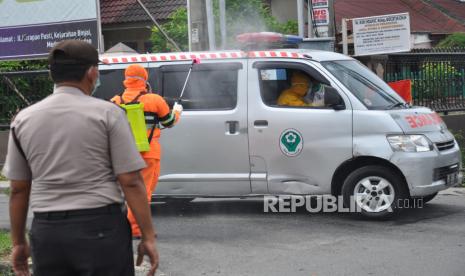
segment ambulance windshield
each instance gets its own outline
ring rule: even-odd
[[[321,62],[321,64],[337,78],[341,82],[345,85],[348,90],[353,94],[370,110],[384,110],[398,108],[407,108],[408,106],[396,92],[394,91],[384,82],[367,68],[357,61],[351,60],[346,60],[342,61],[331,61]]]

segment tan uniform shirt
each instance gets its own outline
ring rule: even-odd
[[[33,212],[57,211],[94,208],[110,204],[123,202],[123,195],[116,177],[119,174],[135,171],[145,167],[145,163],[138,152],[127,120],[123,110],[114,104],[85,95],[78,89],[71,87],[59,87],[47,98],[21,111],[12,123],[27,160],[23,158],[15,144],[10,130],[10,136],[7,156],[3,172],[6,177],[13,180],[32,180],[30,203]]]

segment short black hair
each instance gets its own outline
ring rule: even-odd
[[[54,83],[58,83],[67,81],[80,82],[84,78],[85,74],[89,69],[92,65],[74,64],[76,65],[70,64],[51,64],[50,67],[50,75]]]
[[[79,40],[65,40],[60,42],[51,50],[48,58],[51,78],[56,83],[67,81],[80,81],[84,78],[85,74],[90,67],[97,66],[99,62],[97,50],[90,44]]]

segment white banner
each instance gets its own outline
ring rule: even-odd
[[[98,0],[0,0],[0,47],[2,50],[0,53],[0,59],[22,59],[42,57],[46,56],[49,50],[59,41],[66,39],[77,39],[86,41],[98,47],[99,28],[98,23]]]
[[[371,17],[359,18],[353,19],[353,26],[354,48],[356,56],[371,55],[410,51],[410,22],[408,13],[403,13],[399,14],[395,14]]]

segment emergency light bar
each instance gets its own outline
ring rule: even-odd
[[[255,50],[258,48],[272,49],[275,48],[298,48],[298,44],[302,42],[303,38],[298,36],[292,35],[284,35],[279,33],[271,32],[258,32],[254,33],[246,33],[238,35],[236,37],[237,42],[242,43],[247,50]]]

